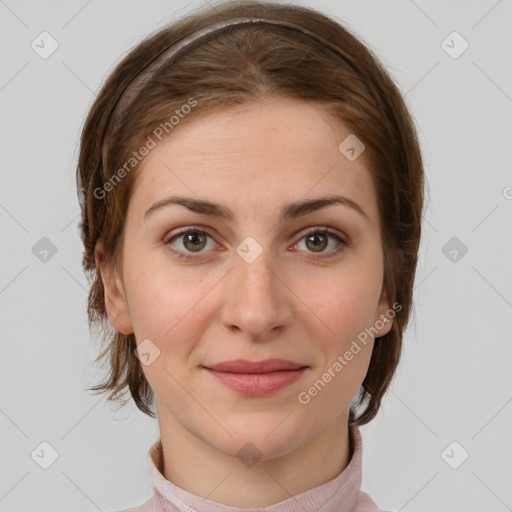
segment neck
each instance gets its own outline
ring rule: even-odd
[[[219,450],[202,438],[191,433],[168,411],[164,408],[158,412],[163,453],[163,464],[162,473],[166,479],[185,491],[225,505],[244,508],[267,507],[330,481],[340,474],[348,465],[351,456],[347,414],[342,414],[327,428],[318,435],[286,454],[275,458],[263,458],[253,465],[246,466],[236,457]]]

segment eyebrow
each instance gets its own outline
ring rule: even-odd
[[[281,210],[280,221],[293,219],[334,204],[339,204],[348,207],[357,212],[369,222],[370,220],[368,216],[360,206],[354,201],[346,197],[337,195],[330,195],[317,198],[304,200],[285,204]],[[145,212],[144,219],[146,220],[158,210],[173,204],[181,205],[195,213],[213,216],[227,220],[231,220],[235,217],[233,211],[227,207],[211,201],[181,196],[171,196],[155,203]]]

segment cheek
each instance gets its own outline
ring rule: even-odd
[[[374,322],[376,309],[379,301],[381,286],[379,275],[373,275],[371,270],[366,268],[364,272],[355,272],[351,269],[342,270],[337,273],[330,273],[329,278],[322,282],[321,286],[312,287],[308,289],[305,302],[311,310],[326,325],[328,335],[340,337],[344,340],[351,336],[356,336],[360,331]],[[377,273],[373,270],[373,274]]]
[[[192,295],[191,287],[183,283],[183,277],[176,273],[162,255],[155,258],[154,249],[144,250],[137,250],[136,244],[131,244],[126,247],[132,247],[125,262],[125,275],[127,294],[129,301],[130,314],[135,325],[144,326],[150,324],[155,326],[155,322],[159,323],[164,321],[169,324],[168,329],[181,317],[185,314],[189,300],[188,296]]]
[[[160,350],[162,358],[166,365],[178,371],[176,366],[178,361],[186,361],[197,340],[201,339],[203,330],[211,321],[217,310],[212,305],[213,294],[207,294],[220,278],[215,276],[204,280],[194,278],[195,268],[174,270],[165,260],[148,258],[140,271],[135,270],[137,258],[133,258],[126,266],[126,276],[129,284],[127,292],[130,299],[129,308],[137,343],[148,338],[154,342]]]
[[[162,332],[171,328],[173,323],[171,317],[179,316],[179,304],[170,292],[170,290],[165,291],[166,289],[162,282],[157,279],[157,274],[149,274],[145,273],[137,276],[133,282],[129,294],[130,299],[129,308],[137,339],[142,337],[159,338]]]

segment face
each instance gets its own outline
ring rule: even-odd
[[[113,277],[106,273],[106,304],[110,321],[123,334],[134,333],[149,363],[142,368],[156,396],[160,428],[192,435],[225,454],[235,454],[246,442],[252,442],[266,459],[278,457],[311,443],[327,429],[346,428],[349,404],[366,375],[373,346],[373,337],[361,344],[359,335],[379,322],[389,307],[383,288],[383,255],[376,192],[363,155],[351,161],[337,147],[351,133],[308,103],[292,99],[267,98],[262,101],[208,113],[180,125],[141,162],[126,219],[122,269]],[[211,371],[215,364],[238,359],[259,362],[271,359],[284,359],[303,369],[253,375]],[[346,198],[329,204],[318,202],[299,209],[298,205],[330,196]],[[157,204],[171,196],[189,198],[181,203]],[[380,328],[375,336],[381,336],[390,330],[390,323]],[[218,207],[199,205],[204,200]]]

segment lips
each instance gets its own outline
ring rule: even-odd
[[[253,397],[271,395],[292,384],[298,380],[304,373],[308,367],[299,363],[282,359],[270,359],[262,361],[250,361],[238,359],[203,367],[214,379],[232,390],[244,395]]]
[[[212,370],[222,372],[236,373],[257,374],[288,370],[296,370],[308,366],[288,360],[280,359],[269,359],[261,361],[251,361],[240,359],[223,362],[205,367]]]

